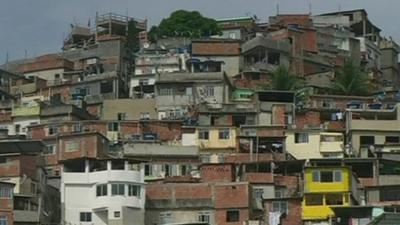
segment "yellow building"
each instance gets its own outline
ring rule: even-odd
[[[340,207],[353,205],[354,199],[356,196],[356,181],[349,167],[307,167],[304,173],[304,193],[302,205],[302,220],[325,220],[334,215],[331,207],[340,206]]]
[[[285,143],[287,152],[297,159],[305,159],[328,158],[343,158],[344,149],[343,134],[338,132],[324,132],[319,129],[305,129],[303,130],[286,130],[286,136]]]
[[[236,141],[237,131],[235,127],[203,127],[205,128],[199,127],[201,128],[196,129],[195,136],[196,140],[196,144],[200,147],[201,150],[232,150],[236,149]]]

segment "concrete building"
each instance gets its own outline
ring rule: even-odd
[[[15,184],[13,191],[14,200],[13,205],[13,224],[24,224],[59,223],[59,214],[57,204],[58,199],[57,195],[57,191],[53,191],[47,185],[46,177],[41,156],[44,146],[40,141],[26,140],[5,139],[0,141],[0,147],[2,150],[0,157],[3,162],[0,167],[0,181]]]
[[[82,158],[80,159],[68,160],[63,163],[63,170],[61,176],[61,191],[62,221],[66,224],[78,224],[82,223],[89,224],[102,224],[106,225],[113,224],[135,224],[139,225],[144,224],[144,207],[146,194],[144,183],[144,172],[143,167],[136,162],[122,159],[95,160],[88,158]]]
[[[146,187],[146,224],[187,223],[196,223],[200,222],[207,223],[211,225],[238,224],[242,224],[249,220],[250,216],[249,199],[250,195],[249,190],[249,186],[247,182],[217,182],[198,183],[177,183],[151,184]]]
[[[398,44],[394,41],[392,40],[383,39],[379,44],[379,46],[381,54],[381,60],[380,64],[383,75],[384,82],[383,85],[386,88],[392,88],[397,89],[397,88],[400,84],[400,70],[398,62],[398,55],[400,52],[400,48]]]
[[[306,167],[304,173],[304,194],[302,206],[302,219],[305,224],[330,224],[329,220],[334,214],[331,207],[336,206],[350,206],[358,203],[357,183],[356,179],[352,174],[350,168],[346,167]]]
[[[372,104],[359,104],[359,108],[351,109],[346,109],[346,118],[347,124],[346,129],[347,143],[351,149],[351,153],[363,157],[367,157],[370,151],[374,151],[374,145],[382,145],[386,143],[400,143],[398,131],[399,127],[399,109],[396,104],[382,104],[378,103]]]
[[[223,62],[222,69],[227,75],[228,77],[232,77],[240,73],[242,69],[242,63],[240,53],[241,46],[241,42],[237,40],[227,39],[201,39],[197,40],[192,40],[191,45],[191,57],[203,61],[211,60],[214,61]]]
[[[324,132],[320,130],[303,129],[301,130],[287,130],[285,133],[286,137],[285,142],[286,152],[290,154],[297,159],[324,158],[340,158],[345,155],[344,148],[344,136],[342,133],[332,132]]]
[[[230,98],[231,83],[225,74],[220,70],[217,72],[207,72],[185,73],[181,73],[161,74],[157,76],[156,83],[156,100],[158,116],[159,119],[175,119],[191,117],[192,113],[196,110],[197,105],[201,103],[205,103],[217,105],[228,102]]]
[[[13,214],[14,204],[14,196],[13,192],[15,185],[16,184],[5,182],[0,182],[0,195],[2,200],[0,204],[0,220],[1,220],[3,224],[14,224],[14,218]]]
[[[257,19],[249,16],[244,17],[226,18],[217,19],[217,24],[221,29],[223,34],[211,36],[213,38],[229,39],[240,40],[245,41],[252,38],[256,33],[257,29]]]
[[[143,141],[133,141],[126,143],[123,147],[123,156],[128,158],[139,159],[147,161],[144,166],[144,179],[148,182],[161,180],[163,179],[168,180],[169,178],[173,179],[179,177],[196,177],[198,173],[198,167],[200,163],[199,156],[199,151],[197,146],[184,146],[177,141],[169,142],[169,143],[154,141],[155,142]]]
[[[142,119],[145,120],[156,119],[157,117],[156,107],[156,103],[155,99],[117,99],[113,100],[107,100],[103,101],[102,109],[101,114],[101,120],[138,120]]]

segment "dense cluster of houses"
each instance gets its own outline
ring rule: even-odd
[[[359,225],[398,224],[400,219],[400,157],[400,68],[398,62],[399,47],[393,40],[382,37],[379,28],[372,23],[363,9],[315,15],[275,15],[264,23],[251,16],[216,20],[223,32],[219,35],[201,38],[171,37],[149,43],[146,36],[147,22],[115,14],[96,15],[95,27],[73,26],[59,53],[6,62],[0,72],[0,224],[125,225],[201,224],[220,225]],[[364,96],[332,95],[330,90],[336,71],[349,59],[359,64],[376,91]],[[304,88],[292,91],[282,91],[265,88],[275,70],[282,65],[304,81]],[[127,27],[130,20],[136,21],[141,47],[133,59],[126,45]]]

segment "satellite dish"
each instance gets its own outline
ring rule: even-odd
[[[143,47],[146,49],[150,47],[149,42],[148,44],[147,42],[143,44]]]
[[[161,49],[165,50],[166,48],[164,45],[160,45]]]

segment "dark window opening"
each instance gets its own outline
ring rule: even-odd
[[[112,164],[112,170],[124,170],[125,166],[125,162],[123,161],[113,161]]]
[[[360,145],[374,145],[375,143],[375,137],[373,136],[360,136]]]
[[[114,91],[113,88],[113,82],[111,81],[107,81],[109,82],[101,82],[100,87],[100,92],[101,94],[108,93],[112,93]]]
[[[399,143],[400,141],[400,137],[398,136],[386,136],[385,139],[385,143]]]
[[[240,125],[245,125],[246,123],[246,116],[244,115],[233,115],[232,118],[233,126],[238,127],[240,127]]]
[[[228,210],[226,214],[226,222],[238,222],[239,220],[239,211],[237,210]]]
[[[342,194],[327,194],[326,197],[326,205],[343,205],[343,198]]]
[[[273,52],[269,52],[268,55],[268,64],[277,65],[281,64],[280,63],[280,53]]]
[[[320,182],[333,182],[333,173],[330,171],[321,171],[320,174]]]
[[[310,195],[306,195],[305,198],[305,204],[308,206],[312,206],[323,205],[323,196],[320,194],[312,194]]]

